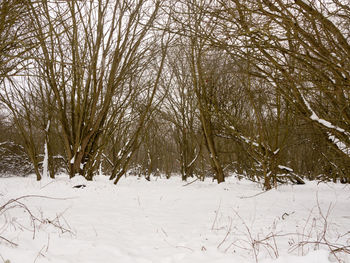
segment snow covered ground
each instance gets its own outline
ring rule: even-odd
[[[274,263],[309,263],[350,262],[350,256],[339,248],[350,249],[350,187],[345,185],[308,183],[300,186],[282,186],[262,194],[258,185],[244,180],[239,181],[234,177],[219,185],[210,181],[201,182],[197,181],[186,186],[179,178],[146,180],[133,177],[123,178],[116,187],[104,177],[98,175],[92,183],[78,177],[71,180],[63,175],[54,180],[46,179],[36,182],[34,177],[22,178],[0,178],[0,207],[12,199],[27,195],[31,196],[6,205],[0,212],[0,262],[23,263],[33,262],[74,263],[107,263],[111,262],[126,263],[173,263],[177,262],[190,263],[200,262],[217,263],[251,262]],[[85,188],[78,189],[72,187],[79,184],[86,184]],[[37,218],[32,221],[32,216]]]

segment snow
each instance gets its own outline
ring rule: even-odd
[[[15,248],[0,238],[0,263],[8,259],[12,263],[20,262],[53,263],[110,263],[114,262],[165,263],[193,263],[197,262],[210,263],[254,262],[269,263],[325,263],[336,262],[337,258],[345,262],[350,262],[350,256],[340,252],[335,255],[329,252],[329,246],[315,243],[316,240],[329,242],[338,246],[349,246],[349,221],[350,217],[349,202],[350,197],[349,186],[337,184],[319,184],[312,182],[296,186],[287,185],[262,193],[259,186],[251,182],[229,177],[225,183],[217,184],[208,179],[204,182],[197,181],[186,186],[177,176],[168,180],[154,176],[150,182],[142,178],[132,177],[122,178],[117,186],[103,176],[96,176],[94,181],[89,182],[78,176],[70,180],[67,175],[60,175],[55,179],[45,178],[39,182],[35,182],[35,177],[19,178],[0,178],[0,207],[10,199],[26,195],[37,195],[19,200],[42,222],[36,221],[35,233],[28,213],[22,208],[14,208],[0,211],[0,237],[4,237],[19,245]],[[86,188],[72,188],[80,184],[85,184]],[[324,240],[322,239],[325,227],[327,231]]]
[[[292,171],[294,170],[289,167],[281,165],[278,165],[278,169],[279,168],[283,170],[289,171],[290,172],[294,172]]]
[[[261,146],[256,142],[242,135],[239,136],[239,137],[248,144],[251,144],[256,147],[257,147]],[[230,126],[231,129],[234,130],[235,130],[235,127],[234,126]]]
[[[45,131],[48,132],[50,127],[50,120],[48,120],[47,127],[46,125]]]
[[[102,177],[103,175],[102,166],[102,162],[100,162],[99,167],[99,176]]]
[[[43,169],[43,177],[47,177],[48,175],[48,150],[47,139],[45,139],[44,148],[44,152]],[[50,120],[49,120],[45,129],[46,133],[49,131],[50,125]]]
[[[305,98],[301,95],[302,98],[306,106],[311,113],[310,119],[315,121],[321,124],[325,127],[327,128],[336,130],[342,133],[344,133],[348,136],[350,135],[343,129],[339,127],[334,125],[328,121],[325,120],[318,117],[318,116],[313,110],[310,105]]]
[[[325,127],[329,129],[332,129],[344,134],[345,135],[350,138],[350,133],[345,131],[344,129],[334,125],[328,121],[325,120],[318,117],[316,113],[313,110],[310,105],[304,97],[302,95],[302,98],[306,106],[311,113],[310,119],[315,121],[319,123]],[[328,133],[328,137],[338,148],[340,150],[344,153],[348,155],[350,150],[349,147],[347,147],[345,143],[341,141],[329,132]]]
[[[48,147],[47,142],[45,139],[44,148],[44,153],[43,168],[43,177],[48,177]]]
[[[328,136],[329,138],[338,148],[339,149],[344,153],[347,155],[350,155],[350,148],[343,142],[338,139],[333,135],[330,133],[328,133]]]
[[[259,144],[243,136],[240,136],[242,140],[243,139],[247,144],[251,144],[256,147],[257,147],[261,146]]]
[[[190,168],[194,163],[197,159],[199,157],[200,151],[196,152],[198,151],[195,149],[195,153],[196,155],[193,159],[187,166],[187,168]]]

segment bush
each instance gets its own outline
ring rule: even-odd
[[[7,141],[0,143],[0,176],[12,176],[10,175],[23,176],[27,175],[33,172],[33,167],[25,152],[24,148],[20,145],[10,141]]]

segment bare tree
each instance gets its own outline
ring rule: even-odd
[[[348,36],[349,32],[345,25],[349,23],[348,8],[339,1],[326,2],[322,1],[305,1],[286,2],[258,1],[245,6],[234,0],[237,10],[237,16],[235,21],[239,21],[240,25],[256,51],[255,56],[259,56],[261,63],[257,65],[257,69],[276,86],[285,99],[295,107],[301,116],[311,122],[322,132],[324,140],[349,162],[349,132],[348,128],[349,120],[349,111],[347,98],[349,90],[349,69],[348,64],[350,47]],[[337,169],[343,173],[342,177],[349,178],[346,167]],[[246,20],[248,10],[256,10],[250,16],[250,20]],[[264,22],[255,23],[257,19]]]
[[[201,25],[198,30],[192,30],[199,39],[209,42],[214,49],[224,50],[235,62],[243,63],[241,69],[247,80],[252,79],[260,79],[269,88],[265,91],[275,95],[275,103],[269,105],[265,103],[261,106],[252,96],[247,97],[253,106],[259,139],[249,138],[250,142],[255,142],[258,147],[252,147],[254,153],[257,149],[260,156],[270,159],[276,168],[275,155],[269,154],[281,149],[276,142],[281,142],[279,133],[270,134],[264,114],[268,107],[277,113],[274,130],[279,130],[281,114],[288,108],[303,118],[305,122],[313,123],[323,138],[338,154],[343,156],[343,160],[349,160],[348,148],[349,144],[348,117],[348,105],[349,69],[348,65],[349,35],[348,25],[349,21],[349,8],[340,1],[270,1],[266,0],[256,1],[233,1],[207,1],[205,7],[200,3],[193,4],[196,9],[196,14],[203,13]],[[347,178],[346,170],[349,162],[345,161],[337,169]],[[247,84],[248,95],[257,92],[253,87],[255,81]],[[245,132],[240,131],[235,137],[245,136]],[[276,140],[273,144],[269,143],[272,137]],[[269,169],[265,169],[265,174],[270,174]],[[248,62],[250,67],[244,67]]]
[[[211,166],[214,171],[215,176],[214,177],[218,183],[224,182],[225,178],[223,168],[218,153],[215,138],[212,116],[210,106],[212,87],[208,81],[208,77],[206,73],[206,68],[205,61],[210,55],[210,51],[208,48],[208,43],[205,38],[200,38],[200,32],[204,31],[209,34],[213,30],[213,26],[203,27],[202,21],[205,21],[205,12],[203,12],[203,6],[198,7],[194,1],[187,1],[178,7],[186,15],[182,15],[180,10],[174,12],[179,15],[174,18],[177,23],[178,21],[178,28],[177,32],[184,32],[184,34],[187,39],[187,50],[186,55],[189,62],[192,82],[192,89],[196,95],[199,112],[199,118],[201,122],[206,147],[209,153]]]
[[[200,125],[197,112],[197,100],[193,88],[192,78],[190,72],[190,67],[188,59],[181,52],[185,46],[185,44],[181,42],[179,38],[174,46],[168,53],[168,60],[167,67],[171,80],[170,88],[163,111],[162,117],[173,125],[173,139],[176,143],[178,155],[178,161],[180,164],[180,171],[184,182],[189,177],[193,177],[196,162],[200,156],[202,145],[200,130]]]
[[[58,1],[38,1],[29,3],[31,11],[32,26],[34,30],[33,34],[39,46],[33,53],[33,61],[42,74],[36,74],[45,85],[46,94],[53,94],[53,113],[59,124],[58,128],[61,134],[70,176],[80,174],[90,179],[99,164],[93,160],[99,160],[106,144],[104,140],[108,138],[107,134],[112,134],[118,124],[127,113],[132,101],[146,92],[145,85],[137,83],[150,81],[144,78],[147,73],[146,65],[152,60],[152,53],[153,37],[149,33],[152,26],[158,15],[160,3],[146,0],[132,1],[101,1],[70,1],[66,2]]]
[[[41,175],[39,169],[39,160],[38,141],[37,134],[38,128],[36,125],[36,116],[35,114],[38,110],[38,104],[36,100],[35,96],[26,96],[35,92],[34,86],[28,85],[24,90],[22,85],[18,85],[19,80],[15,81],[10,81],[11,85],[6,85],[3,90],[0,96],[1,101],[5,104],[8,110],[11,114],[11,118],[23,140],[24,148],[29,157],[29,158],[33,165],[37,180],[41,180]],[[25,80],[24,83],[28,83]]]
[[[8,77],[17,73],[23,64],[26,52],[32,48],[33,44],[30,39],[28,24],[27,20],[28,14],[25,5],[23,5],[22,1],[14,0],[4,0],[0,2],[0,79],[1,83]]]

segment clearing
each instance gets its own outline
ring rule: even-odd
[[[245,180],[240,181],[234,177],[227,178],[227,182],[219,185],[208,180],[204,182],[197,181],[186,186],[178,177],[166,178],[152,178],[150,182],[134,177],[123,178],[116,187],[106,177],[96,176],[94,181],[88,182],[78,176],[70,181],[66,175],[60,175],[54,180],[46,178],[39,182],[33,177],[19,178],[21,177],[0,178],[0,262],[23,263],[42,263],[46,262],[61,263],[110,263],[114,262],[123,263],[196,263],[220,263],[248,262],[277,263],[288,262],[307,263],[350,262],[350,196],[349,185],[309,182],[304,185],[286,185],[263,193],[258,185]],[[85,188],[72,188],[80,184],[86,184]],[[28,196],[14,201],[10,199]]]

